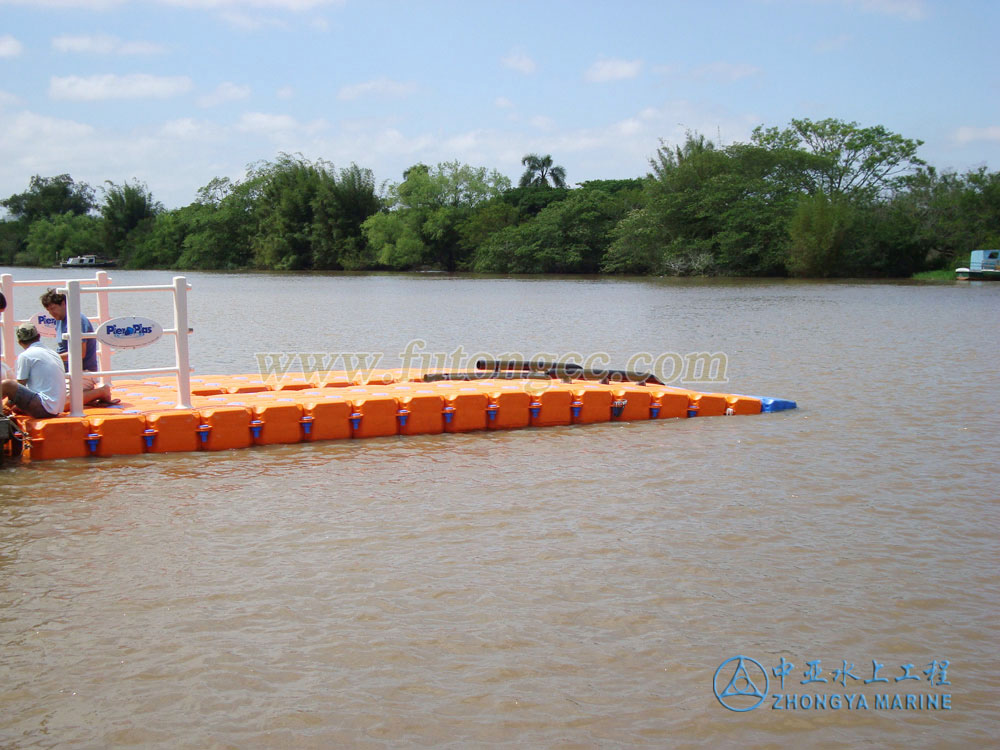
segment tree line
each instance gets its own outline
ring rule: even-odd
[[[527,154],[518,186],[496,170],[454,162],[411,165],[400,182],[377,184],[372,171],[353,164],[345,168],[288,154],[250,166],[242,179],[216,178],[200,189],[194,203],[166,211],[143,182],[107,183],[97,190],[66,175],[32,178],[27,190],[0,201],[8,215],[0,225],[0,264],[50,266],[70,256],[90,254],[113,258],[126,268],[310,270],[435,270],[490,273],[793,276],[812,277],[861,276],[901,277],[965,262],[971,248],[1000,246],[1000,174],[983,168],[962,173],[939,172],[917,156],[921,143],[876,126],[864,127],[850,121],[801,119],[783,128],[758,126],[747,143],[717,144],[694,132],[674,146],[661,140],[645,175],[630,179],[585,181],[568,188],[565,170],[548,155]]]

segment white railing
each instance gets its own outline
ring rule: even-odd
[[[14,289],[20,287],[65,287],[70,281],[56,279],[15,281],[11,274],[2,274],[0,278],[0,289],[7,301],[7,309],[4,314],[2,328],[0,334],[4,363],[13,371],[19,349],[15,342],[15,332],[17,325],[30,319],[16,319],[14,311]],[[108,297],[103,288],[111,285],[111,280],[106,271],[100,271],[91,279],[80,279],[80,284],[101,286],[97,293],[98,313],[96,318],[87,316],[94,325],[110,318]],[[100,343],[98,350],[99,362],[101,370],[108,370],[111,366],[111,350]]]
[[[190,288],[184,277],[174,277],[172,285],[141,285],[112,287],[106,272],[98,272],[95,279],[77,279],[60,282],[51,280],[15,282],[10,274],[0,275],[0,289],[9,300],[3,323],[4,358],[12,368],[14,364],[14,329],[19,321],[15,319],[12,308],[14,288],[24,286],[56,286],[59,292],[66,294],[66,317],[69,322],[79,320],[82,312],[81,294],[96,294],[98,299],[97,326],[110,319],[108,294],[114,292],[172,292],[174,305],[174,328],[164,328],[163,333],[175,336],[175,364],[169,367],[120,370],[112,370],[110,362],[111,349],[99,342],[99,372],[93,374],[102,378],[171,373],[176,374],[178,398],[177,407],[191,409],[190,366],[188,339],[190,332],[187,310],[187,293]],[[68,374],[70,397],[70,416],[83,417],[83,381],[82,344],[85,339],[96,339],[96,333],[84,334],[78,325],[68,325],[63,338],[68,343]]]

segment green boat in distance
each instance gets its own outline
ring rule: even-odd
[[[961,280],[986,279],[1000,279],[1000,250],[972,250],[969,268],[956,268],[956,279]]]

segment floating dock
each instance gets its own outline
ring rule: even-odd
[[[415,373],[388,370],[369,373],[367,384],[352,382],[347,373],[326,373],[321,383],[302,374],[287,374],[279,381],[244,375],[191,377],[191,408],[178,408],[175,377],[114,381],[114,396],[122,401],[114,407],[85,408],[83,416],[64,416],[43,420],[18,418],[25,441],[24,453],[31,461],[136,454],[231,450],[261,445],[553,426],[609,422],[759,414],[796,408],[792,401],[724,393],[706,393],[648,382],[600,382],[534,373]]]
[[[178,275],[169,285],[113,286],[106,272],[98,272],[94,279],[69,279],[56,287],[65,297],[64,316],[72,322],[82,317],[81,297],[97,297],[94,333],[72,325],[61,336],[67,348],[68,414],[43,420],[17,417],[18,433],[4,448],[5,453],[40,460],[240,449],[263,445],[627,421],[755,414],[796,408],[792,401],[724,393],[706,393],[665,385],[651,374],[620,370],[588,370],[578,364],[478,359],[470,371],[413,370],[337,371],[273,375],[192,376],[188,351],[187,281]],[[170,293],[173,301],[173,323],[167,325],[136,315],[111,318],[109,297],[118,292]],[[116,370],[111,365],[112,350],[145,347],[164,335],[174,339],[174,363],[151,368]],[[96,408],[83,405],[82,346],[87,339],[96,339],[100,369],[92,374],[112,383],[115,406]],[[0,275],[0,286],[8,305],[0,322],[6,365],[14,367],[14,326],[22,320],[14,315],[14,290],[53,285],[51,280],[16,281],[8,274]],[[43,336],[57,337],[56,320],[37,313],[32,319]]]

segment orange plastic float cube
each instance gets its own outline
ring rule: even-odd
[[[86,437],[90,433],[89,424],[85,419],[67,417],[60,417],[42,420],[28,420],[22,424],[29,441],[29,455],[32,460],[41,460],[83,457],[90,454]]]
[[[651,418],[665,419],[670,418],[687,418],[691,394],[687,390],[670,388],[658,386],[654,386],[651,390]]]
[[[252,403],[252,418],[250,425],[254,443],[258,445],[298,443],[303,437],[302,409],[300,404],[290,399],[283,399]]]
[[[727,401],[727,394],[713,393],[704,393],[692,392],[689,405],[689,411],[695,411],[697,416],[701,417],[725,415],[729,405]]]
[[[572,409],[574,398],[572,391],[567,387],[560,385],[552,385],[533,397],[530,405],[531,421],[532,426],[548,426],[567,425],[572,423]]]
[[[302,408],[302,420],[304,441],[317,441],[339,439],[346,439],[352,437],[352,430],[350,416],[353,411],[352,405],[347,401],[337,398],[325,398],[313,396],[296,396]]]
[[[91,454],[104,457],[114,455],[134,455],[143,453],[145,448],[144,433],[146,426],[144,417],[139,414],[129,414],[107,415],[88,416],[90,431],[87,438]]]
[[[614,400],[612,407],[612,419],[622,421],[636,421],[650,418],[651,393],[645,386],[612,385]]]
[[[204,450],[223,450],[248,447],[253,443],[250,426],[251,418],[250,409],[242,405],[229,405],[214,407],[200,408],[201,424],[197,427],[201,440],[200,446]]]
[[[610,388],[598,385],[582,385],[574,384],[573,399],[571,406],[573,423],[585,424],[590,423],[606,422],[611,419],[612,407],[614,396]]]
[[[493,383],[480,385],[488,397],[487,412],[488,416],[487,427],[491,429],[514,429],[526,427],[531,424],[530,409],[532,398],[530,394],[522,388],[513,384],[501,385]]]
[[[233,394],[244,394],[261,392],[269,390],[266,383],[258,378],[252,378],[245,376],[232,376],[222,381],[226,393]]]
[[[444,401],[440,394],[425,388],[415,388],[413,389],[397,389],[395,396],[398,404],[397,419],[399,423],[398,431],[401,435],[424,434],[437,434],[444,431]]]
[[[762,400],[754,397],[732,394],[726,396],[726,401],[728,406],[726,414],[737,415],[743,415],[760,414],[762,407]]]
[[[198,428],[201,423],[199,414],[193,410],[183,409],[173,409],[147,413],[144,439],[146,452],[157,453],[196,451],[201,447]]]
[[[397,416],[398,406],[395,398],[383,392],[373,392],[365,396],[359,396],[356,392],[348,397],[352,407],[350,418],[354,438],[362,438],[388,436],[397,434],[398,428]],[[356,391],[360,389],[348,389]]]
[[[461,432],[487,429],[489,397],[476,387],[461,385],[444,395],[444,431],[449,432]]]

